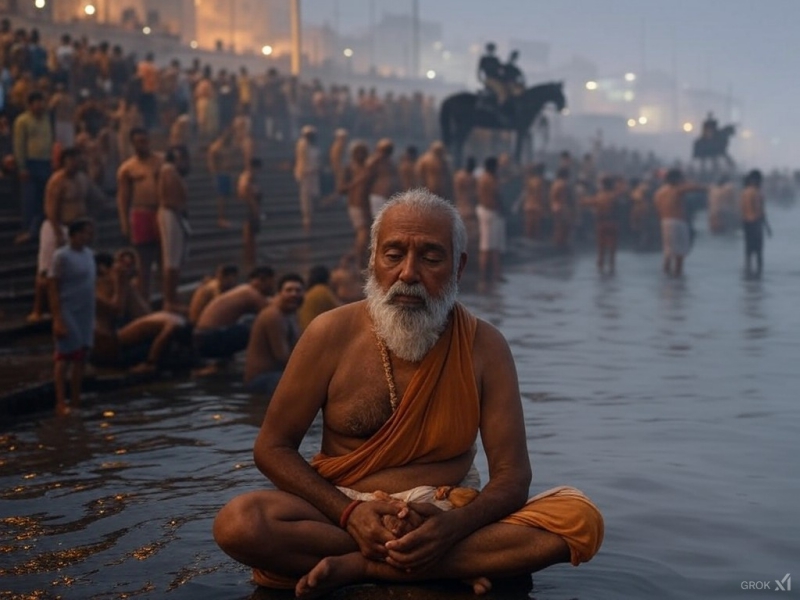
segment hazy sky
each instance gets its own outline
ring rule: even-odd
[[[648,68],[671,72],[674,60],[679,82],[695,87],[708,87],[724,92],[731,86],[733,93],[743,104],[742,125],[777,143],[770,150],[773,160],[794,168],[800,167],[800,119],[795,108],[800,97],[800,0],[419,0],[421,18],[443,23],[445,43],[496,41],[503,48],[509,38],[539,40],[551,43],[551,66],[555,66],[575,55],[586,56],[598,64],[600,76],[640,70],[644,59]],[[369,6],[374,2],[377,19],[384,12],[410,11],[412,0],[303,0],[303,20],[315,23],[332,20],[335,4],[339,6],[339,23],[343,32],[363,30],[369,23]]]

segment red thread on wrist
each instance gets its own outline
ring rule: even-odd
[[[341,515],[339,520],[339,524],[342,529],[346,529],[349,519],[355,508],[363,502],[362,500],[353,500],[344,510]]]

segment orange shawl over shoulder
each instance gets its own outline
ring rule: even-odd
[[[450,324],[415,373],[396,411],[379,431],[353,452],[342,456],[316,455],[311,463],[321,476],[338,486],[350,486],[372,473],[393,467],[446,460],[466,452],[476,440],[480,421],[480,404],[472,361],[472,349],[478,321],[462,306],[456,303]],[[530,499],[523,508],[504,519],[503,523],[543,529],[561,535],[570,548],[571,562],[575,565],[588,560],[597,552],[603,537],[603,522],[600,513],[587,497],[573,488],[562,487],[550,490]],[[296,579],[276,574],[264,569],[254,569],[253,576],[257,584],[271,588],[290,589],[296,584]]]
[[[450,324],[414,374],[395,412],[379,431],[353,452],[342,456],[327,456],[319,453],[310,463],[322,477],[338,486],[351,486],[368,475],[392,467],[441,461],[453,458],[466,452],[476,440],[480,421],[480,407],[472,360],[472,350],[478,320],[457,302],[454,308]]]

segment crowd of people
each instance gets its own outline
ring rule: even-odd
[[[253,568],[256,582],[269,587],[294,587],[298,596],[318,597],[343,585],[365,580],[416,581],[439,577],[467,581],[479,595],[490,591],[493,579],[535,571],[556,563],[589,561],[603,542],[603,519],[596,506],[579,490],[562,486],[527,499],[531,475],[513,357],[503,336],[455,300],[468,255],[478,255],[479,288],[488,290],[500,280],[509,231],[567,252],[582,240],[596,242],[598,271],[614,273],[621,238],[644,250],[662,245],[664,273],[679,278],[692,242],[694,212],[706,205],[711,234],[723,234],[743,226],[747,271],[761,274],[766,220],[762,172],[750,171],[738,192],[733,173],[708,184],[654,157],[598,146],[577,160],[567,151],[519,167],[505,154],[469,157],[463,166],[452,166],[442,141],[396,149],[396,140],[434,139],[432,103],[420,95],[378,98],[376,91],[359,91],[355,100],[344,85],[326,89],[268,71],[263,77],[174,62],[161,69],[149,53],[140,62],[117,47],[63,37],[55,48],[44,48],[36,31],[12,30],[8,21],[0,21],[2,180],[17,182],[25,217],[17,243],[39,242],[33,321],[42,318],[47,302],[53,317],[57,411],[65,413],[78,404],[86,362],[147,373],[181,362],[200,377],[228,369],[243,353],[242,384],[249,391],[272,396],[256,445],[256,464],[279,490],[249,493],[229,501],[216,518],[213,535],[225,553]],[[323,205],[337,205],[348,213],[354,242],[335,270],[317,264],[305,276],[259,264],[257,248],[263,217],[262,161],[256,153],[255,137],[295,140],[294,169],[302,228],[311,233]],[[241,283],[239,264],[224,264],[198,285],[185,304],[178,287],[190,237],[189,148],[201,142],[218,198],[217,227],[232,227],[226,210],[234,197],[245,205]],[[91,214],[104,206],[115,206],[120,235],[129,245],[112,253],[91,251],[96,230]],[[299,443],[323,407],[323,448],[309,464],[298,452]],[[487,456],[489,482],[481,489],[473,463],[478,432]],[[152,275],[158,263],[162,305],[154,311]],[[151,147],[155,132],[168,139],[163,155]]]
[[[530,240],[546,240],[566,251],[577,241],[596,241],[599,270],[614,272],[616,247],[622,237],[643,250],[663,243],[665,272],[679,277],[691,243],[693,212],[707,200],[710,232],[723,233],[744,222],[748,267],[758,274],[762,267],[763,232],[767,229],[760,171],[749,173],[739,200],[731,174],[708,186],[697,185],[678,168],[667,169],[657,157],[597,144],[578,161],[566,151],[520,168],[505,154],[487,156],[481,163],[472,157],[458,170],[450,163],[443,143],[435,141],[422,151],[413,144],[396,151],[395,140],[434,139],[435,106],[420,94],[379,97],[375,90],[360,90],[352,100],[348,88],[282,77],[274,69],[254,77],[244,67],[235,73],[194,63],[185,69],[176,60],[161,68],[150,53],[140,60],[116,46],[65,36],[48,48],[35,30],[12,29],[8,19],[0,22],[0,146],[4,195],[21,194],[24,224],[16,242],[39,241],[35,301],[29,320],[41,319],[49,302],[52,313],[71,304],[53,296],[53,283],[67,277],[60,249],[73,248],[71,227],[116,204],[120,235],[130,245],[115,256],[97,253],[97,355],[102,362],[131,365],[131,347],[138,350],[138,370],[156,368],[173,340],[186,342],[197,359],[210,361],[205,370],[216,370],[238,352],[283,340],[273,359],[259,362],[248,352],[244,371],[247,384],[268,372],[272,381],[298,339],[300,329],[282,316],[302,310],[306,281],[290,273],[277,282],[272,269],[258,265],[258,239],[263,219],[262,161],[256,155],[256,138],[296,140],[294,168],[302,226],[309,233],[321,206],[342,204],[353,227],[353,245],[337,271],[341,281],[328,306],[361,298],[360,271],[369,267],[371,227],[390,197],[421,187],[452,202],[464,222],[469,252],[476,255],[481,289],[499,282],[508,231],[520,230]],[[229,228],[228,207],[235,198],[245,205],[242,265],[250,275],[247,283],[228,290],[233,275],[229,267],[199,288],[190,305],[183,304],[177,292],[191,229],[187,216],[190,201],[186,178],[190,170],[190,147],[201,147],[218,196],[217,226]],[[153,266],[159,265],[162,311],[151,312]],[[163,155],[150,147],[154,134],[166,140]],[[57,356],[73,357],[66,346]],[[262,344],[251,339],[260,330]]]

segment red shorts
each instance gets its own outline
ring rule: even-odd
[[[59,362],[84,362],[88,355],[88,348],[84,347],[71,352],[60,352],[56,351],[54,354],[54,361]]]
[[[131,243],[135,245],[140,245],[158,243],[160,238],[157,220],[157,211],[154,209],[133,208],[130,214]]]

